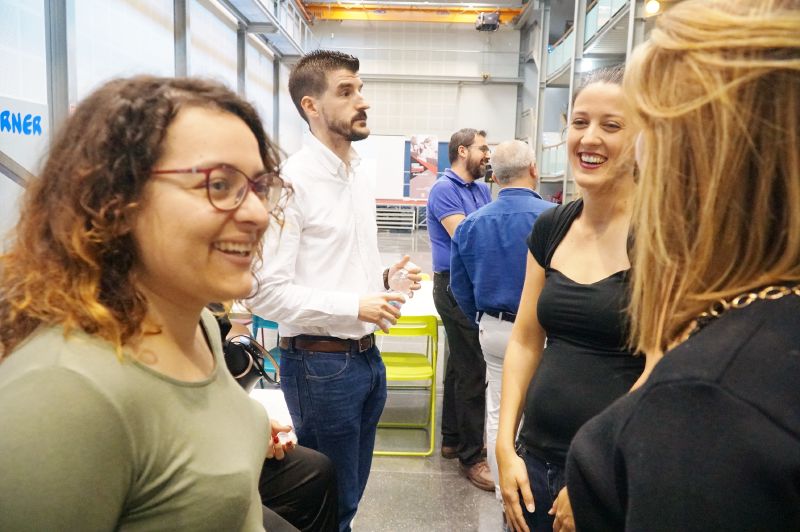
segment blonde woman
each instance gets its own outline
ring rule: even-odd
[[[649,41],[635,53],[624,82],[635,120],[641,124],[639,201],[635,217],[636,244],[633,259],[632,328],[635,345],[647,355],[648,367],[657,364],[644,385],[586,424],[574,439],[567,466],[567,482],[576,524],[580,530],[800,530],[800,30],[800,3],[786,0],[686,0],[660,17]]]
[[[629,226],[635,189],[633,147],[635,133],[628,121],[622,86],[622,67],[601,70],[589,76],[575,97],[567,141],[569,160],[575,181],[583,190],[580,200],[546,211],[537,220],[528,241],[529,251],[522,297],[505,356],[496,454],[506,517],[512,530],[551,531],[555,512],[569,522],[569,502],[564,486],[564,464],[570,441],[581,425],[629,390],[644,368],[643,357],[635,357],[627,347],[626,313],[630,264],[628,256]],[[524,449],[518,457],[514,444],[522,410],[526,416],[519,437]]]

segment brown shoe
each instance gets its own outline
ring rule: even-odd
[[[481,489],[487,491],[494,491],[495,487],[487,462],[484,460],[476,463],[470,466],[467,466],[460,464],[461,469],[472,484]]]
[[[446,459],[453,459],[458,456],[457,451],[457,446],[448,446],[442,445],[441,450],[441,456]]]

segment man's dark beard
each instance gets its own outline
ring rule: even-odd
[[[483,159],[479,160],[481,161],[475,162],[469,159],[467,165],[467,169],[468,173],[472,176],[473,180],[477,180],[485,176],[486,171],[486,167],[481,168],[481,164],[483,163]]]
[[[369,133],[363,133],[357,132],[352,129],[352,122],[338,121],[329,121],[328,126],[329,130],[339,135],[352,142],[362,140],[368,137]],[[366,120],[366,115],[358,115],[355,120],[361,119],[362,120]]]

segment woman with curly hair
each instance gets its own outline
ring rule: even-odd
[[[577,530],[705,531],[710,530],[800,530],[800,31],[800,4],[795,0],[685,0],[661,16],[648,42],[635,52],[623,84],[635,121],[643,128],[638,147],[641,173],[634,219],[635,234],[631,307],[633,344],[646,355],[650,374],[645,383],[583,426],[573,441],[567,463],[567,483]]]
[[[276,150],[265,134],[253,107],[219,84],[197,80],[141,77],[107,82],[79,105],[55,140],[41,176],[29,184],[11,246],[0,260],[0,497],[0,530],[261,530],[263,526],[258,484],[264,457],[282,457],[284,449],[270,437],[270,424],[262,407],[247,397],[225,368],[217,323],[205,307],[209,302],[246,297],[253,288],[253,263],[260,254],[260,241],[283,190]]]

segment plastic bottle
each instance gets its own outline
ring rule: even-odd
[[[417,268],[412,262],[407,262],[405,268],[398,269],[388,278],[389,292],[396,292],[402,294],[406,300],[411,296],[411,287],[415,282],[408,277],[409,273],[408,268]],[[397,308],[401,307],[403,303],[398,301],[390,301],[389,303]],[[391,326],[391,323],[385,322],[387,326]]]
[[[415,283],[408,277],[409,273],[408,268],[417,268],[412,262],[407,262],[406,267],[395,271],[390,277],[388,281],[390,291],[398,292],[402,294],[407,298],[411,295],[411,286]]]
[[[297,445],[297,437],[293,430],[286,432],[278,432],[276,435],[278,438],[280,444],[285,445],[290,442]]]

